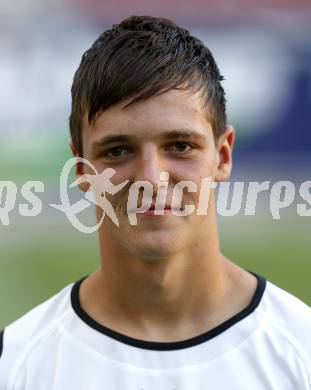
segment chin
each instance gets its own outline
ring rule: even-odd
[[[155,237],[152,239],[147,239],[145,238],[133,241],[130,246],[129,250],[136,256],[148,260],[159,260],[175,254],[182,249],[177,244],[175,240],[168,239],[168,237],[164,238]]]

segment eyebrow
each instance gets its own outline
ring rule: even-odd
[[[162,132],[155,137],[157,138],[170,140],[179,138],[180,139],[188,139],[192,138],[199,139],[203,141],[207,141],[207,136],[194,130],[184,129],[186,130],[178,130],[166,131]],[[104,147],[110,144],[120,142],[130,142],[138,138],[132,135],[122,134],[110,134],[112,135],[107,135],[94,142],[91,149],[95,152],[100,150]]]

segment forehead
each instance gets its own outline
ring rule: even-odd
[[[208,119],[208,114],[207,109],[203,104],[202,99],[199,93],[194,94],[189,91],[172,90],[162,94],[152,97],[144,101],[127,106],[131,100],[127,100],[100,113],[92,125],[87,123],[87,115],[84,116],[84,120],[82,134],[83,144],[86,145],[102,136],[106,134],[132,134],[142,139],[153,136],[162,131],[175,131],[179,129],[196,129],[197,132],[205,135],[211,131],[211,125]]]

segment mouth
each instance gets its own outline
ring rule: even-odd
[[[173,211],[179,212],[184,209],[182,208],[173,207],[170,205],[165,205],[164,209],[163,207],[159,208],[156,211],[155,205],[151,205],[149,209],[145,211],[138,213],[139,214],[143,216],[162,217],[160,216],[167,215],[171,215]]]

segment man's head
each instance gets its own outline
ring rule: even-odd
[[[194,92],[200,92],[207,116],[212,126],[215,140],[225,132],[226,124],[225,95],[220,82],[224,79],[220,74],[216,63],[209,49],[197,38],[193,36],[185,29],[166,19],[147,16],[134,16],[125,20],[102,33],[89,50],[83,55],[81,63],[75,75],[72,87],[72,109],[70,117],[70,131],[73,144],[79,155],[83,157],[82,128],[83,118],[86,113],[89,123],[93,123],[100,113],[116,104],[129,99],[131,104],[173,89],[188,89]]]
[[[160,216],[137,215],[139,220],[136,227],[129,224],[128,214],[129,185],[144,181],[152,184],[153,191],[152,198],[155,203],[160,185],[160,172],[169,173],[166,205],[173,208],[174,189],[181,181],[192,181],[199,191],[184,190],[181,207],[189,205],[197,207],[200,201],[200,187],[203,178],[210,177],[215,181],[223,181],[229,177],[231,169],[231,153],[234,137],[233,129],[226,126],[225,99],[218,68],[210,52],[201,42],[186,31],[167,20],[148,17],[133,17],[103,33],[83,57],[72,87],[73,105],[70,121],[72,140],[71,147],[75,156],[82,156],[92,163],[99,173],[111,167],[117,172],[110,180],[115,186],[127,180],[129,184],[113,196],[107,196],[120,223],[119,228],[108,218],[104,219],[100,234],[106,248],[129,252],[135,257],[154,259],[161,258],[180,252],[192,251],[209,242],[216,246],[216,227],[213,203],[209,214],[201,217],[195,213],[187,216],[175,216],[170,213]],[[76,166],[77,177],[88,172],[88,167]],[[101,209],[97,207],[97,219],[100,220],[103,214]],[[86,192],[90,186],[80,184],[81,189]]]

